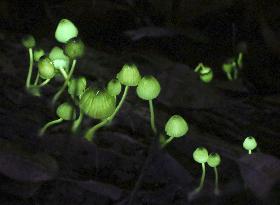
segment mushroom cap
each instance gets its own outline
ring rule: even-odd
[[[208,152],[206,148],[202,147],[198,147],[193,153],[193,158],[196,162],[200,163],[204,163],[207,162],[208,158]]]
[[[125,64],[122,68],[120,72],[117,74],[117,78],[121,84],[125,85],[126,86],[137,86],[140,80],[141,80],[141,76],[137,67],[135,64]]]
[[[49,54],[49,58],[51,59],[53,63],[55,68],[57,69],[62,68],[66,70],[66,72],[69,68],[70,61],[69,57],[65,55],[63,49],[57,46],[56,46],[54,47],[53,47]]]
[[[116,96],[120,94],[122,87],[120,82],[116,79],[112,79],[107,85],[107,89],[108,93],[112,96]]]
[[[215,167],[219,166],[221,162],[221,158],[219,154],[217,153],[210,153],[208,157],[207,164],[211,167]]]
[[[213,77],[213,72],[211,68],[207,67],[203,68],[200,72],[200,77],[201,81],[205,82],[203,83],[208,83],[212,81]]]
[[[38,62],[41,57],[45,55],[45,51],[44,50],[40,48],[35,48],[37,49],[34,49],[33,57],[35,62]]]
[[[160,84],[156,78],[150,75],[148,76],[144,76],[139,82],[136,90],[138,97],[144,100],[151,100],[157,97],[158,97],[159,94],[161,90],[161,88]]]
[[[64,120],[75,120],[76,118],[76,112],[74,106],[73,107],[70,103],[66,102],[64,103],[63,103],[57,107],[56,114],[61,118]]]
[[[200,74],[203,75],[207,74],[213,71],[212,70],[210,67],[203,66],[201,70],[200,69]]]
[[[179,115],[173,115],[167,122],[165,126],[165,131],[168,136],[178,138],[178,137],[182,137],[184,135],[188,132],[188,125],[184,118]]]
[[[84,77],[80,77],[78,78],[73,78],[69,81],[68,88],[68,93],[71,95],[77,96],[81,96],[84,92],[86,88],[87,84],[86,78]]]
[[[252,150],[256,148],[257,147],[257,143],[254,137],[253,136],[250,136],[246,137],[243,143],[243,148],[249,151],[250,150]]]
[[[91,88],[88,88],[84,93],[81,98],[80,103],[80,107],[83,111],[84,113],[92,118],[97,119],[104,119],[112,115],[116,108],[116,101],[114,97],[110,95],[107,91],[97,91]]]
[[[223,71],[226,73],[231,73],[236,67],[236,63],[234,58],[230,58],[223,64],[222,68],[223,66]]]
[[[74,59],[81,58],[84,54],[85,50],[85,46],[81,39],[77,37],[73,37],[75,38],[71,38],[66,44],[64,48],[64,52],[70,59]]]
[[[35,38],[31,35],[26,35],[22,38],[22,42],[23,46],[29,49],[30,48],[32,48],[36,46],[36,42]]]
[[[55,75],[55,69],[53,64],[51,60],[46,56],[42,56],[39,60],[38,65],[38,69],[40,77],[44,79],[50,79],[54,77]]]
[[[65,43],[70,40],[70,39],[78,36],[78,30],[74,23],[67,19],[61,19],[58,24],[55,32],[55,36],[56,40],[62,43]]]

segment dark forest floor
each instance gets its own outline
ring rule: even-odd
[[[279,136],[280,126],[280,95],[262,96],[250,93],[243,84],[241,79],[231,82],[217,78],[210,84],[203,84],[191,68],[184,64],[172,61],[158,54],[152,50],[130,54],[125,53],[113,54],[98,51],[88,48],[86,56],[78,62],[77,75],[81,75],[101,85],[105,85],[128,59],[137,63],[142,74],[153,74],[158,78],[162,86],[162,92],[155,102],[156,122],[161,131],[170,115],[177,114],[183,115],[189,124],[189,131],[186,136],[173,142],[163,150],[159,150],[153,143],[154,139],[149,126],[149,112],[147,104],[136,97],[135,90],[131,89],[127,100],[114,122],[96,134],[94,145],[81,138],[84,130],[95,122],[89,119],[84,120],[80,134],[73,136],[69,131],[70,124],[66,122],[48,130],[47,135],[40,139],[37,135],[37,130],[46,122],[56,117],[50,103],[51,96],[60,82],[54,82],[44,90],[41,98],[33,97],[25,92],[24,85],[28,63],[26,50],[12,38],[9,42],[1,40],[0,57],[0,165],[0,201],[1,205],[30,204],[81,204],[85,205],[90,204],[126,204],[131,197],[131,192],[142,173],[141,183],[133,196],[135,205],[196,204],[223,204],[246,205],[266,204],[275,205],[280,203],[280,167],[279,152],[280,140]],[[191,202],[187,196],[198,184],[201,171],[199,165],[192,160],[192,152],[199,146],[204,146],[211,152],[219,152],[222,158],[222,162],[219,168],[221,195],[217,197],[213,194],[214,172],[208,166],[204,190]],[[250,157],[242,147],[244,136],[254,135],[258,142],[258,150]],[[146,169],[142,168],[148,158]]]

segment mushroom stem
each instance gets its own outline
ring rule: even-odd
[[[58,69],[64,78],[66,80],[68,76],[64,69],[62,68],[58,68]]]
[[[153,101],[151,100],[149,100],[149,104],[150,114],[150,119],[151,127],[155,135],[157,134],[157,129],[155,123],[154,110],[153,105]]]
[[[39,74],[38,70],[37,73],[34,84],[36,86],[38,84],[40,75]]]
[[[242,68],[242,66],[243,54],[241,51],[238,55],[237,63],[238,67],[238,68]]]
[[[199,63],[195,69],[195,70],[193,71],[198,72],[200,68],[203,68],[203,64],[201,63]]]
[[[39,136],[43,136],[47,129],[51,126],[55,124],[61,123],[63,120],[64,119],[60,118],[59,119],[51,121],[45,124],[39,131]]]
[[[218,178],[218,174],[217,167],[214,167],[215,181],[215,188],[214,193],[217,195],[219,195]]]
[[[165,140],[161,147],[163,148],[174,139],[174,137],[170,137],[166,140]]]
[[[110,118],[107,118],[103,120],[99,123],[92,127],[88,130],[87,131],[85,135],[84,134],[84,138],[88,140],[88,141],[92,141],[95,133],[97,130],[106,125],[109,121],[108,119]]]
[[[64,91],[68,84],[68,83],[72,76],[75,69],[76,64],[77,60],[75,58],[72,62],[72,65],[68,75],[64,82],[64,84],[62,86],[54,96],[52,100],[52,102],[54,105]]]
[[[32,75],[33,67],[33,49],[31,48],[28,49],[29,53],[29,68],[27,77],[26,82],[26,88],[28,89],[30,87],[30,83]]]
[[[128,93],[129,87],[130,86],[126,86],[123,93],[122,97],[113,114],[109,117],[111,122],[120,109],[122,105],[123,104],[126,97]]]
[[[230,73],[226,73],[227,76],[230,81],[233,80],[231,74]]]
[[[39,88],[44,86],[48,84],[49,83],[51,79],[46,79],[46,80],[41,83],[42,84],[36,85],[30,85],[30,87],[34,88],[35,87]]]
[[[195,189],[196,194],[197,193],[200,192],[203,187],[205,178],[206,171],[205,167],[205,163],[202,163],[202,173],[199,186]]]
[[[248,150],[248,154],[252,154],[252,150]]]
[[[50,80],[51,79],[46,79],[46,80],[42,82],[42,83],[38,85],[38,87],[42,87],[46,85],[47,85]]]
[[[83,113],[80,109],[80,114],[77,120],[75,120],[72,126],[72,129],[71,129],[73,133],[77,132],[78,128],[79,128],[81,123],[83,119],[84,114]]]

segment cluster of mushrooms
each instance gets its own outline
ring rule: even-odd
[[[159,136],[161,147],[163,148],[174,139],[182,137],[188,132],[188,124],[182,116],[178,115],[174,115],[166,122],[165,129],[165,134],[159,133],[156,126],[153,101],[159,96],[161,89],[160,83],[154,76],[150,75],[142,77],[136,65],[132,63],[125,64],[113,79],[108,82],[105,89],[99,89],[95,87],[88,86],[86,78],[82,76],[77,77],[73,77],[74,72],[77,64],[77,60],[83,56],[85,52],[85,45],[78,36],[79,31],[72,21],[63,18],[58,24],[55,33],[55,37],[58,42],[62,43],[63,48],[56,46],[47,54],[40,48],[35,48],[36,44],[35,38],[31,35],[25,36],[22,40],[22,44],[28,50],[29,56],[29,67],[25,85],[27,91],[35,96],[40,96],[42,87],[57,79],[63,82],[61,86],[53,96],[52,103],[56,108],[56,114],[58,118],[46,123],[39,131],[38,135],[43,136],[49,127],[67,121],[73,121],[71,130],[74,134],[80,129],[84,116],[94,119],[99,120],[99,123],[95,124],[84,133],[84,138],[89,141],[92,142],[97,131],[101,128],[109,124],[115,117],[121,108],[128,94],[129,89],[136,87],[136,93],[139,98],[148,102],[150,113],[150,126],[155,136]],[[215,188],[214,193],[219,195],[218,180],[218,173],[217,168],[221,162],[221,156],[217,153],[208,154],[207,148],[199,147],[193,153],[193,159],[202,165],[202,173],[199,185],[190,195],[200,193],[204,183],[206,170],[205,165],[206,163],[214,169],[215,177]],[[200,63],[194,71],[199,72],[202,82],[210,82],[213,77],[212,69]],[[252,137],[248,137],[244,140],[243,147],[251,154],[253,149],[257,146],[256,140]],[[67,101],[63,102],[56,106],[57,102],[66,91],[72,102]],[[37,73],[34,79],[32,77],[34,71],[33,67],[37,67]]]

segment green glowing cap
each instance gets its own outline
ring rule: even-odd
[[[144,100],[151,100],[157,97],[159,94],[161,90],[161,89],[160,85],[158,81],[155,77],[151,76],[144,76],[139,82],[136,90],[138,97]]]
[[[128,86],[137,86],[141,78],[138,68],[133,64],[125,64],[122,68],[120,72],[117,75],[117,79],[119,80],[121,84]]]
[[[204,83],[208,83],[212,81],[213,77],[213,72],[211,68],[209,67],[202,67],[202,69],[200,71],[200,77],[201,81],[206,82]]]
[[[231,64],[223,64],[223,71],[226,73],[232,73],[230,72],[234,69],[233,68]]]
[[[208,152],[206,148],[202,147],[198,147],[193,153],[193,158],[196,162],[200,163],[204,163],[207,162],[208,158]]]
[[[28,48],[32,48],[35,47],[36,43],[35,38],[31,35],[25,35],[22,39],[22,43],[24,47]]]
[[[55,32],[55,36],[56,40],[62,43],[65,43],[72,38],[77,37],[78,35],[78,29],[76,27],[70,20],[66,19],[61,19],[63,20],[60,20],[57,27]]]
[[[57,107],[56,114],[61,118],[64,120],[74,120],[76,119],[76,115],[75,108],[69,103],[66,102],[62,104]]]
[[[80,103],[80,107],[83,111],[86,114],[91,117],[95,119],[104,119],[112,115],[115,110],[116,106],[116,102],[114,97],[110,95],[107,91],[94,91],[96,90],[90,88],[85,91],[81,98]]]
[[[38,64],[38,68],[39,72],[41,78],[46,79],[50,79],[54,77],[55,73],[55,69],[53,64],[51,60],[46,56],[42,56],[39,60]]]
[[[37,62],[38,62],[40,58],[44,55],[45,55],[45,54],[44,50],[40,48],[36,48],[35,50],[34,48],[34,55],[33,53],[34,61]]]
[[[112,79],[107,85],[107,89],[108,93],[112,96],[116,96],[120,94],[121,90],[122,86],[121,88],[121,83],[116,79]]]
[[[165,126],[165,131],[168,136],[173,137],[181,137],[187,133],[188,129],[188,125],[184,119],[181,116],[177,115],[173,115],[167,122]]]
[[[208,156],[207,164],[211,167],[216,167],[220,165],[221,159],[220,155],[217,153],[210,153],[209,158]]]
[[[76,37],[75,38],[71,38],[66,44],[64,50],[64,52],[68,57],[72,59],[76,59],[82,57],[84,54],[85,50],[85,46],[81,39]]]
[[[64,54],[63,49],[59,48],[61,47],[54,46],[56,47],[53,47],[49,54],[49,58],[51,59],[53,63],[55,68],[57,69],[62,68],[66,70],[68,70],[69,66],[69,57]]]
[[[254,137],[250,136],[248,137],[246,137],[243,143],[243,148],[249,151],[250,150],[252,150],[256,148],[257,147],[257,143]]]
[[[231,58],[227,60],[226,63],[223,64],[223,71],[226,73],[231,73],[236,67],[235,59],[233,58]]]
[[[84,92],[86,88],[87,82],[85,77],[81,77],[77,78],[73,78],[69,81],[68,88],[68,93],[71,95],[77,96],[81,96]]]

